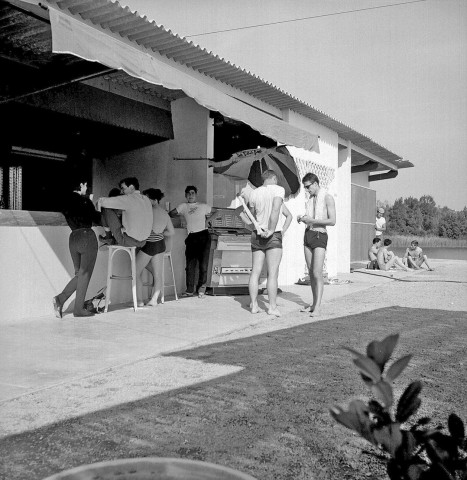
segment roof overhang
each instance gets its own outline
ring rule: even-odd
[[[181,90],[188,96],[207,109],[217,111],[223,115],[244,122],[262,134],[284,144],[291,145],[310,150],[318,151],[318,136],[293,126],[244,101],[222,91],[212,81],[208,82],[200,73],[163,56],[159,53],[142,47],[135,42],[114,33],[110,29],[77,19],[69,12],[63,12],[51,6],[49,12],[52,30],[52,48],[55,53],[70,53],[91,62],[96,62],[125,72],[132,77],[173,90]]]
[[[49,18],[47,6],[57,6],[69,14],[90,26],[105,31],[110,35],[160,55],[167,60],[171,60],[177,65],[186,67],[192,71],[200,74],[205,81],[213,80],[221,82],[221,86],[247,95],[254,100],[253,105],[257,108],[266,105],[266,110],[271,113],[291,110],[337,133],[343,143],[351,142],[353,148],[358,147],[365,152],[365,156],[374,155],[380,160],[393,163],[394,168],[405,168],[413,166],[410,162],[404,162],[401,157],[345,124],[293,96],[254,74],[241,68],[185,39],[180,37],[162,26],[113,0],[8,0],[10,4],[18,5],[35,15]],[[123,72],[118,72],[118,81],[135,88],[147,91],[157,86],[141,80],[135,79]],[[380,168],[389,167],[379,162]]]

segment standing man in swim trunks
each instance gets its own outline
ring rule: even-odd
[[[313,317],[318,315],[324,289],[323,268],[328,239],[326,228],[328,226],[334,226],[336,222],[336,215],[334,198],[323,188],[319,186],[319,179],[315,174],[307,173],[302,180],[303,186],[309,194],[309,198],[306,204],[306,213],[297,217],[298,223],[303,222],[306,226],[304,238],[304,251],[306,263],[309,271],[312,295],[313,299],[311,304],[303,310],[310,312]]]
[[[247,200],[252,208],[252,212],[263,232],[259,233],[254,230],[251,235],[252,263],[252,269],[249,281],[249,290],[251,301],[251,314],[259,313],[260,309],[257,302],[259,279],[265,260],[267,267],[267,288],[269,303],[268,314],[278,317],[281,315],[277,307],[277,295],[279,267],[282,256],[282,237],[291,222],[291,214],[283,204],[285,193],[285,189],[277,184],[277,174],[272,170],[265,170],[262,175],[263,185],[250,193]],[[284,214],[287,218],[283,225],[282,218]]]

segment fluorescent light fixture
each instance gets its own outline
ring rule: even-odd
[[[60,161],[66,161],[67,155],[54,152],[39,150],[28,148],[16,146],[12,146],[12,153],[31,156],[41,158]]]

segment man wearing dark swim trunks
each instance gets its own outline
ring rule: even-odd
[[[307,173],[302,180],[303,185],[309,195],[309,199],[306,204],[306,214],[297,216],[297,221],[305,223],[306,227],[304,238],[304,250],[305,258],[309,272],[313,300],[311,305],[303,310],[310,312],[314,316],[318,315],[318,310],[321,303],[324,287],[323,275],[322,274],[328,239],[326,226],[334,226],[336,222],[336,216],[334,199],[324,188],[319,187],[319,179],[315,174]]]
[[[267,288],[269,304],[268,314],[279,317],[281,315],[277,307],[277,292],[279,267],[282,256],[282,237],[290,224],[292,216],[283,203],[285,194],[285,189],[277,184],[277,174],[272,170],[267,170],[262,173],[263,185],[250,193],[248,199],[262,233],[252,232],[251,237],[252,261],[252,270],[249,282],[249,291],[251,299],[251,311],[254,315],[260,311],[257,301],[259,279],[265,260],[267,267],[268,274],[267,281]],[[281,217],[286,216],[285,223]]]

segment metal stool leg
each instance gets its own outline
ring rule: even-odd
[[[137,301],[136,278],[136,255],[135,250],[137,250],[133,247],[131,249],[130,256],[131,262],[132,288],[133,302],[134,306],[134,310],[135,312],[138,308]]]
[[[166,256],[165,253],[163,258],[162,265],[162,279],[161,298],[161,303],[164,304],[164,299],[165,299],[164,295],[165,289],[165,260]],[[154,284],[155,282],[155,277],[154,279]]]
[[[105,304],[104,313],[107,313],[109,304],[110,302],[110,298],[112,274],[112,268],[113,250],[109,248],[108,265],[107,280],[106,287]]]
[[[174,292],[176,301],[178,301],[178,298],[176,284],[173,265],[172,258],[171,254],[168,256],[171,269],[173,284],[174,288]]]

